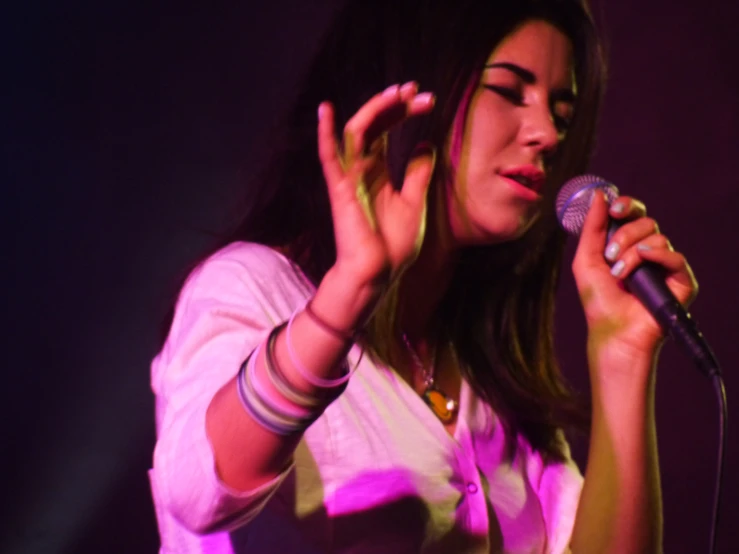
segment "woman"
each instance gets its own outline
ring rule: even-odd
[[[656,324],[619,281],[645,259],[666,267],[669,286],[682,302],[692,301],[698,287],[682,255],[675,253],[638,200],[621,197],[609,207],[601,196],[595,198],[583,230],[573,267],[588,323],[587,349],[592,386],[591,446],[584,481],[571,459],[561,429],[582,424],[578,404],[567,392],[552,355],[552,307],[563,238],[553,218],[553,199],[564,180],[586,169],[604,76],[595,31],[584,7],[576,1],[351,2],[328,35],[288,122],[287,131],[239,229],[191,274],[181,292],[167,340],[151,371],[157,402],[158,439],[151,478],[164,552],[615,552],[655,552],[661,548],[661,506],[654,423],[654,369],[662,334]],[[612,217],[629,220],[605,245],[608,210]]]

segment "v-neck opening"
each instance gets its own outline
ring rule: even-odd
[[[449,433],[444,424],[433,412],[423,399],[417,392],[395,369],[390,366],[383,366],[393,379],[400,383],[401,394],[410,397],[406,403],[409,408],[437,434],[443,434],[445,440],[450,441],[455,448],[462,448],[461,435],[462,428],[466,430],[469,425],[463,416],[466,411],[469,400],[469,388],[464,378],[461,379],[456,425],[453,434]],[[429,417],[435,423],[428,423]]]

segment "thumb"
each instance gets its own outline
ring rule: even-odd
[[[419,206],[425,203],[428,189],[435,164],[436,154],[434,148],[428,143],[423,143],[415,149],[407,166],[403,183],[400,193],[403,198],[412,205]]]
[[[609,223],[608,212],[608,202],[603,191],[599,190],[593,194],[593,196],[590,207],[584,221],[582,229],[576,256],[585,260],[592,261],[602,261],[606,244]]]

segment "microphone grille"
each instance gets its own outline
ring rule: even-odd
[[[581,175],[568,180],[559,191],[556,201],[556,214],[561,226],[570,234],[579,235],[593,198],[593,194],[599,189],[605,192],[609,203],[615,200],[619,194],[617,187],[608,181],[598,176],[592,175]]]

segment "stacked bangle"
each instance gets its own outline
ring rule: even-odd
[[[309,419],[314,410],[309,410],[305,407],[292,405],[284,406],[277,402],[263,387],[263,383],[257,378],[256,371],[256,360],[248,365],[246,370],[245,381],[246,386],[250,386],[252,391],[255,393],[261,403],[274,413],[278,413],[281,417],[285,417],[297,421]],[[313,408],[319,405],[319,402],[315,401]],[[255,354],[256,356],[259,352],[259,348]],[[269,369],[265,372],[269,373]]]
[[[280,435],[288,435],[303,431],[318,418],[327,404],[343,392],[349,379],[361,361],[361,356],[351,371],[346,360],[340,365],[344,375],[336,379],[329,380],[315,376],[302,364],[293,346],[291,336],[292,324],[298,311],[295,311],[287,322],[276,326],[270,333],[266,340],[265,363],[264,371],[275,390],[291,405],[292,409],[274,401],[263,387],[256,373],[256,364],[263,344],[259,345],[255,350],[241,365],[237,378],[238,395],[243,407],[258,424],[270,431]],[[274,347],[278,333],[287,326],[285,339],[290,360],[298,373],[309,383],[319,388],[330,389],[330,394],[318,396],[308,394],[298,389],[286,376],[274,357]],[[326,323],[311,310],[310,302],[303,308],[312,321],[329,333],[344,341],[351,341],[352,337]]]
[[[268,430],[280,435],[288,435],[303,431],[320,415],[322,411],[318,410],[299,416],[294,413],[290,413],[268,401],[263,394],[259,394],[254,388],[252,380],[255,372],[254,366],[258,357],[260,348],[258,347],[255,351],[241,366],[237,380],[237,387],[239,398],[244,408],[257,423]]]
[[[274,358],[274,345],[278,334],[285,327],[286,323],[282,323],[272,330],[267,339],[267,345],[265,358],[266,362],[265,372],[274,388],[284,397],[289,401],[299,406],[306,408],[315,408],[321,404],[321,400],[313,396],[307,394],[297,389],[284,375],[280,366],[276,362]]]

